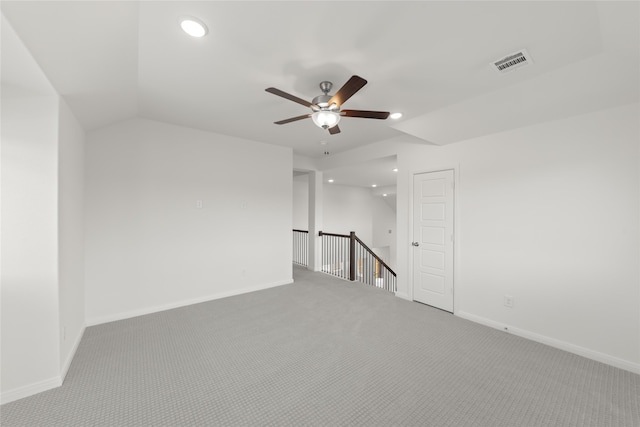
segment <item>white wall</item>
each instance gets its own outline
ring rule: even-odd
[[[324,183],[323,188],[323,231],[328,233],[347,234],[353,230],[368,246],[372,244],[373,209],[374,205],[370,189],[358,187],[330,184]],[[294,179],[293,186],[293,206],[294,228],[307,229],[308,225],[308,176],[299,176]]]
[[[293,201],[292,205],[293,209],[293,229],[308,230],[309,224],[309,177],[307,173],[302,175],[299,175],[293,178]]]
[[[516,333],[622,367],[640,372],[640,350],[639,195],[639,108],[636,104],[492,135],[442,147],[405,147],[398,155],[398,229],[399,293],[411,298],[410,225],[412,173],[454,167],[458,174],[457,193],[455,307],[456,314],[499,328],[507,327]],[[503,306],[504,294],[513,295],[515,302],[513,309]]]
[[[397,267],[396,239],[396,223],[397,221],[395,209],[394,211],[381,196],[373,196],[372,201],[372,247],[375,248],[389,247],[389,258],[384,261],[393,269]]]
[[[2,375],[0,401],[4,403],[61,385],[60,360],[58,265],[58,157],[59,97],[3,15],[1,33],[2,50],[1,127],[2,152],[1,163],[1,222],[0,226],[1,262],[1,371]]]
[[[341,234],[348,234],[352,231],[355,231],[357,236],[369,246],[372,242],[372,215],[373,205],[371,191],[367,188],[330,184],[323,185],[323,227],[325,232]]]
[[[84,307],[84,212],[83,198],[84,182],[84,146],[85,134],[82,128],[64,100],[61,100],[59,109],[58,162],[58,207],[59,287],[60,367],[63,378],[65,376],[84,331],[85,312]]]
[[[136,119],[89,133],[87,139],[85,172],[86,272],[86,312],[88,324],[95,324],[205,300],[291,282],[292,176],[292,150],[143,119]],[[202,200],[202,209],[196,208],[196,200]]]
[[[15,395],[22,397],[24,388],[50,388],[58,385],[59,363],[58,318],[57,147],[57,119],[58,101],[56,96],[38,97],[2,98],[2,222],[0,232],[2,236],[1,301],[1,339],[2,399],[5,403]]]

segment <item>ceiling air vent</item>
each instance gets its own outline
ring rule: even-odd
[[[532,59],[526,49],[519,50],[521,51],[510,54],[505,57],[495,61],[491,63],[492,67],[499,73],[503,74],[509,72],[513,70],[533,63]]]

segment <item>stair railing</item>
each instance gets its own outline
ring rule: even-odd
[[[293,263],[303,266],[308,266],[308,230],[301,230],[293,229]]]
[[[396,273],[360,239],[352,232],[348,235],[321,232],[318,234],[322,239],[322,272],[353,281],[359,281],[369,285],[379,287],[391,292],[397,292],[397,283]]]

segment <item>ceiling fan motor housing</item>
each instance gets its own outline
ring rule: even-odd
[[[328,101],[333,97],[329,95],[324,94],[326,95],[320,95],[313,98],[312,103],[313,104],[321,108],[322,109],[329,107]]]

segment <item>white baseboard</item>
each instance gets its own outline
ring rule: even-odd
[[[63,383],[76,352],[78,348],[85,330],[85,327],[83,327],[76,339],[72,348],[64,364],[61,368],[60,375],[54,377],[46,380],[24,386],[11,390],[2,393],[0,397],[0,404],[8,403],[40,393],[55,388],[60,387]]]
[[[86,321],[87,326],[92,326],[135,317],[139,316],[168,310],[195,304],[219,299],[271,288],[293,283],[293,278],[280,281],[258,285],[240,289],[235,289],[231,291],[223,292],[198,298],[188,300],[184,300],[167,304],[139,309],[126,312],[111,314],[111,315],[88,318]]]
[[[0,404],[4,404],[37,394],[58,387],[62,385],[62,380],[61,376],[55,376],[55,377],[35,383],[13,389],[2,393],[0,397]]]
[[[553,347],[622,369],[638,374],[640,374],[640,364],[622,359],[559,340],[525,330],[517,328],[488,319],[465,312],[461,311],[454,313],[459,317],[499,330]]]
[[[76,353],[86,328],[87,327],[83,326],[75,341],[73,346],[63,366],[62,365],[60,376],[63,383],[70,366],[72,361]]]

